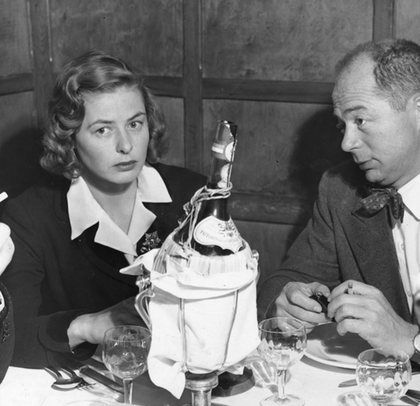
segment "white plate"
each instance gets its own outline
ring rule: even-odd
[[[350,369],[355,369],[358,354],[366,349],[371,348],[367,342],[355,334],[348,334],[341,336],[336,332],[336,323],[329,323],[317,326],[308,334],[307,348],[305,354],[309,358],[323,364]]]

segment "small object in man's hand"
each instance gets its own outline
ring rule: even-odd
[[[310,296],[310,298],[314,300],[320,304],[321,306],[321,312],[326,314],[327,312],[328,304],[328,300],[326,296],[325,296],[321,293],[316,293]]]

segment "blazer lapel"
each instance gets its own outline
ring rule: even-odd
[[[407,320],[411,318],[399,271],[399,263],[396,255],[389,215],[387,208],[381,210],[371,217],[365,217],[357,213],[357,207],[352,213],[353,221],[350,221],[345,227],[348,241],[351,246],[356,261],[359,267],[360,272],[366,284],[374,286],[381,290],[384,295],[396,311]]]
[[[80,237],[75,240],[85,257],[98,272],[105,273],[112,277],[113,279],[124,282],[132,286],[134,277],[127,278],[128,275],[119,274],[119,269],[129,265],[124,255],[120,252],[94,242],[94,236],[96,232],[97,224],[84,232]]]

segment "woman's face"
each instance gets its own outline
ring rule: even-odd
[[[145,162],[149,139],[149,131],[143,97],[140,91],[137,87],[122,86],[108,92],[98,93],[87,93],[83,96],[85,111],[85,115],[80,129],[75,137],[75,143],[76,153],[82,167],[81,174],[89,185],[106,193],[112,193],[124,189],[129,186],[135,181]]]

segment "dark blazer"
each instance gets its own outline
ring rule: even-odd
[[[94,225],[74,241],[70,240],[71,230],[69,221],[66,195],[69,185],[67,181],[55,181],[48,184],[31,188],[15,199],[11,199],[6,205],[3,217],[3,221],[10,226],[14,243],[16,248],[12,262],[2,277],[12,296],[15,314],[16,342],[12,365],[31,367],[41,367],[51,363],[59,363],[62,357],[70,355],[67,332],[70,322],[78,315],[102,310],[138,293],[134,276],[120,274],[119,269],[127,265],[127,261],[122,253],[92,241],[98,225]],[[156,231],[162,241],[178,225],[177,221],[183,212],[182,207],[191,197],[196,190],[206,182],[204,177],[185,169],[158,164],[154,165],[161,175],[174,202],[155,204],[144,203],[157,217],[149,231]],[[138,253],[142,249],[145,238],[141,238],[137,247]]]
[[[258,295],[259,318],[262,318],[272,313],[270,307],[288,281],[296,281],[309,282],[318,281],[332,288],[349,279],[357,280],[376,287],[381,290],[396,312],[407,321],[411,320],[410,314],[399,271],[399,266],[394,245],[388,210],[385,208],[369,218],[359,215],[360,201],[368,192],[364,175],[352,162],[343,164],[325,173],[320,182],[318,198],[314,205],[312,218],[290,249],[282,266],[260,285]]]
[[[0,291],[2,294],[4,301],[4,307],[2,311],[0,311],[0,383],[1,383],[6,373],[12,358],[14,346],[14,333],[13,312],[11,300],[10,295],[4,285],[0,283]]]

